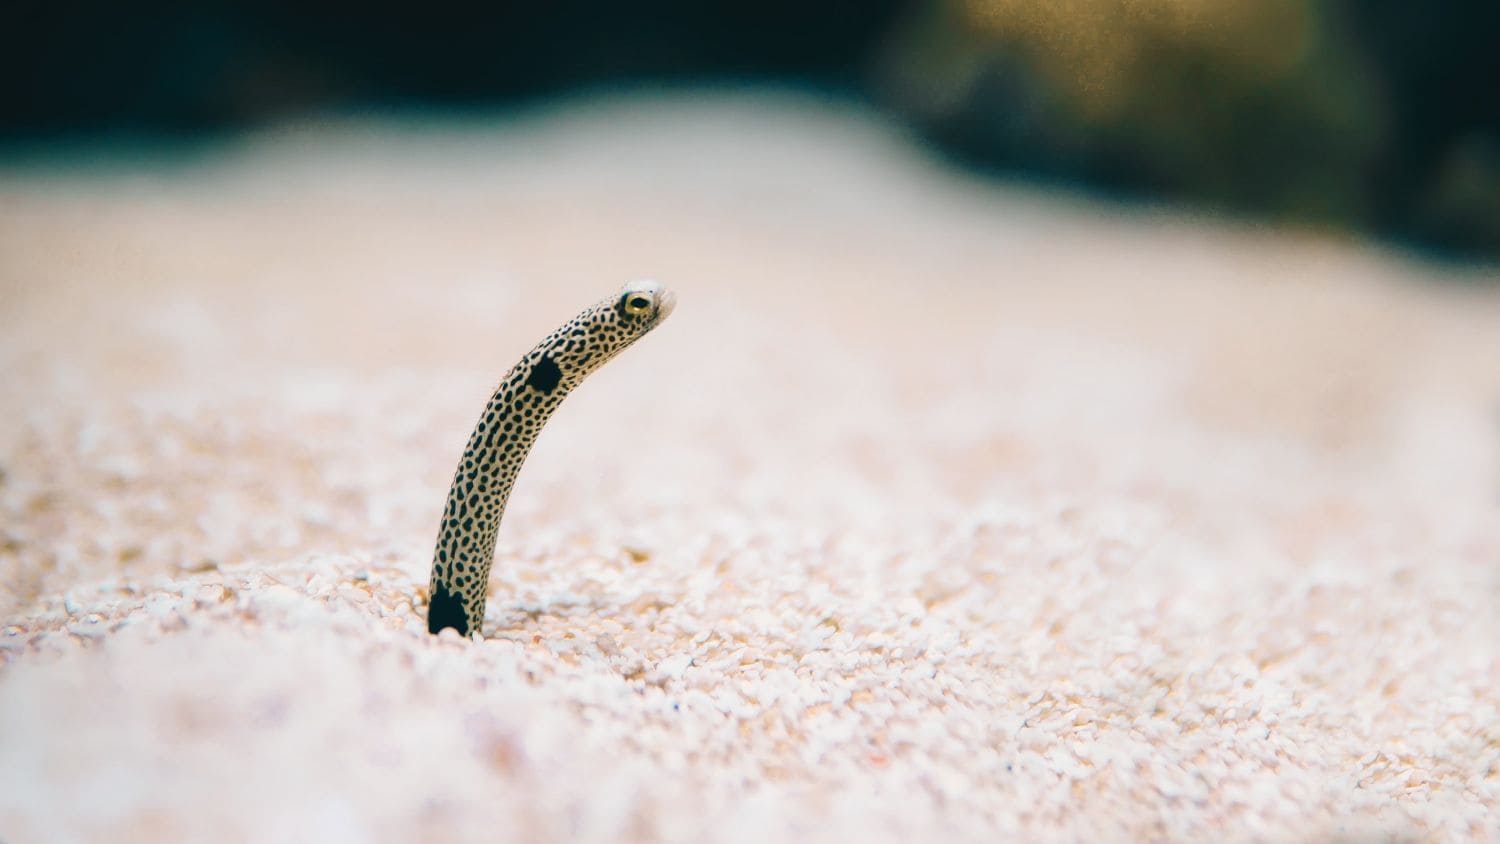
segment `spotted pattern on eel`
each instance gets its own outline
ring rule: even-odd
[[[428,630],[435,635],[449,626],[466,636],[482,626],[488,582],[499,526],[512,485],[539,431],[566,395],[593,371],[654,328],[670,314],[676,301],[671,292],[652,280],[628,283],[618,294],[586,310],[544,338],[509,371],[494,392],[467,443],[450,488],[434,554],[428,613]]]

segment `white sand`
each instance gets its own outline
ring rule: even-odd
[[[0,618],[0,841],[703,841],[1500,840],[1500,288],[1492,271],[1439,270],[1361,246],[980,185],[932,164],[866,118],[794,100],[598,102],[495,127],[306,126],[256,137],[188,164],[0,173]],[[627,278],[654,274],[679,290],[676,315],[569,398],[531,455],[503,525],[483,643],[424,633],[430,546],[454,461],[494,381],[540,335]]]

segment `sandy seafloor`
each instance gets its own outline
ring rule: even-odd
[[[0,166],[0,842],[119,841],[1500,841],[1500,290],[1494,270],[1440,266],[1334,234],[1300,234],[975,180],[939,164],[865,114],[792,97],[750,96],[586,101],[508,121],[308,121],[174,156]],[[585,383],[548,426],[521,476],[502,529],[482,642],[425,633],[425,592],[436,523],[457,455],[492,386],[521,353],[562,320],[638,275],[662,278],[681,300],[670,321]]]

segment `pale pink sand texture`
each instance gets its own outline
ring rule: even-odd
[[[116,841],[1235,841],[1500,840],[1500,288],[1492,270],[1432,267],[1377,247],[981,183],[936,164],[868,117],[794,99],[593,101],[507,123],[293,125],[194,153],[71,167],[11,165],[0,173],[0,661],[0,842]],[[456,458],[492,386],[524,350],[576,311],[637,276],[660,277],[680,296],[674,317],[579,388],[552,420],[523,471],[502,527],[483,642],[426,634],[424,600],[436,523]]]

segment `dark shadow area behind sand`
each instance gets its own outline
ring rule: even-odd
[[[707,4],[668,0],[628,4],[594,2],[405,4],[174,2],[52,4],[29,0],[9,6],[0,39],[0,137],[53,141],[62,136],[193,135],[279,122],[297,115],[397,108],[508,108],[586,89],[629,89],[667,84],[792,85],[874,104],[950,155],[981,170],[1174,199],[1298,224],[1371,231],[1453,255],[1500,255],[1500,52],[1500,5],[1482,2],[1411,3],[1296,0],[1187,4],[1172,0],[1058,4],[1035,0]]]

